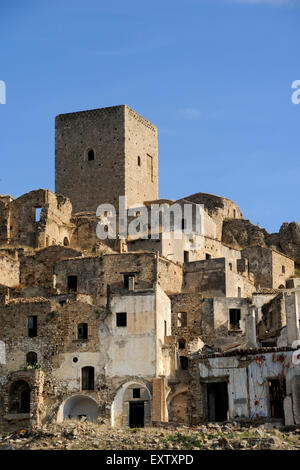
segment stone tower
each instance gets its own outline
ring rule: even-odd
[[[112,203],[118,209],[118,196],[127,196],[128,207],[134,204],[158,199],[158,155],[157,128],[151,123],[125,105],[58,115],[55,122],[55,191],[69,197],[73,206],[73,212],[95,211],[100,203]]]

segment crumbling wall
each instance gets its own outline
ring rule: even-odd
[[[3,284],[9,287],[14,287],[18,285],[20,280],[20,262],[8,256],[6,256],[0,253],[0,284]]]

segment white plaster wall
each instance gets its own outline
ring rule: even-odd
[[[106,375],[111,377],[118,376],[132,375],[141,376],[155,376],[155,364],[156,360],[155,353],[155,296],[153,292],[146,295],[136,295],[114,296],[111,303],[112,314],[108,320],[108,329],[110,340],[105,342],[107,358],[105,370],[106,370]],[[116,312],[127,312],[127,327],[116,327]],[[104,333],[100,331],[100,345],[101,339]]]
[[[98,374],[103,372],[103,358],[99,352],[79,352],[74,353],[68,353],[60,354],[57,358],[61,365],[57,368],[53,368],[53,376],[65,387],[67,391],[81,391],[81,370],[83,367],[90,366],[95,368],[95,381]],[[74,364],[73,360],[74,356],[78,358],[78,362]]]
[[[199,364],[200,374],[200,380],[215,379],[228,379],[228,397],[229,413],[230,419],[245,418],[249,417],[249,410],[247,396],[247,372],[246,368],[239,368],[237,367],[239,363],[236,357],[221,357],[219,358],[214,358],[208,359],[209,367],[202,363]]]

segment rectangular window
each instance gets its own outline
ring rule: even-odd
[[[88,339],[88,324],[86,323],[81,323],[79,324],[78,325],[78,339],[84,340]]]
[[[185,342],[186,341],[182,340],[178,342],[178,349],[185,349]]]
[[[121,312],[116,314],[116,326],[119,327],[126,327],[127,325],[127,313],[125,312]]]
[[[153,160],[152,156],[148,155],[147,156],[147,169],[150,175],[151,179],[152,183],[153,181]]]
[[[235,330],[240,329],[240,325],[241,313],[240,309],[230,309],[229,312],[230,330]]]
[[[187,370],[188,368],[188,358],[184,356],[180,356],[180,366],[182,370]]]
[[[28,337],[36,337],[37,335],[37,316],[29,316],[28,319]]]
[[[138,388],[134,388],[133,391],[133,398],[140,398],[140,389]]]
[[[178,313],[177,319],[178,318],[177,322],[177,326],[180,327],[186,327],[187,325],[187,313],[185,312],[180,312],[182,313]]]
[[[127,273],[123,274],[123,284],[125,289],[134,290],[134,287],[135,275],[131,273]]]
[[[184,251],[184,261],[185,263],[189,262],[189,251]]]
[[[206,253],[205,258],[206,260],[210,260],[212,258],[211,254]]]
[[[77,276],[71,275],[67,277],[67,286],[69,291],[77,292]]]
[[[82,390],[94,390],[94,368],[92,367],[87,366],[87,367],[82,368]]]
[[[38,207],[36,208],[35,209],[35,222],[39,222],[40,221],[40,217],[42,208]]]
[[[164,321],[164,336],[167,336],[167,321]]]

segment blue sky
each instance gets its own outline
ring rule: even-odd
[[[135,0],[106,2],[99,0],[52,0],[48,2],[33,0],[12,0],[1,5],[0,30],[1,52],[0,77],[7,85],[7,103],[0,106],[1,152],[0,194],[10,194],[16,197],[40,186],[54,190],[54,117],[60,113],[121,104],[126,104],[157,125],[159,132],[159,178],[160,196],[175,199],[197,192],[205,192],[221,195],[234,200],[242,210],[244,217],[267,228],[271,232],[278,230],[283,221],[300,221],[299,187],[300,159],[300,142],[299,137],[300,105],[291,104],[292,82],[300,78],[300,0],[154,0],[150,2]]]

